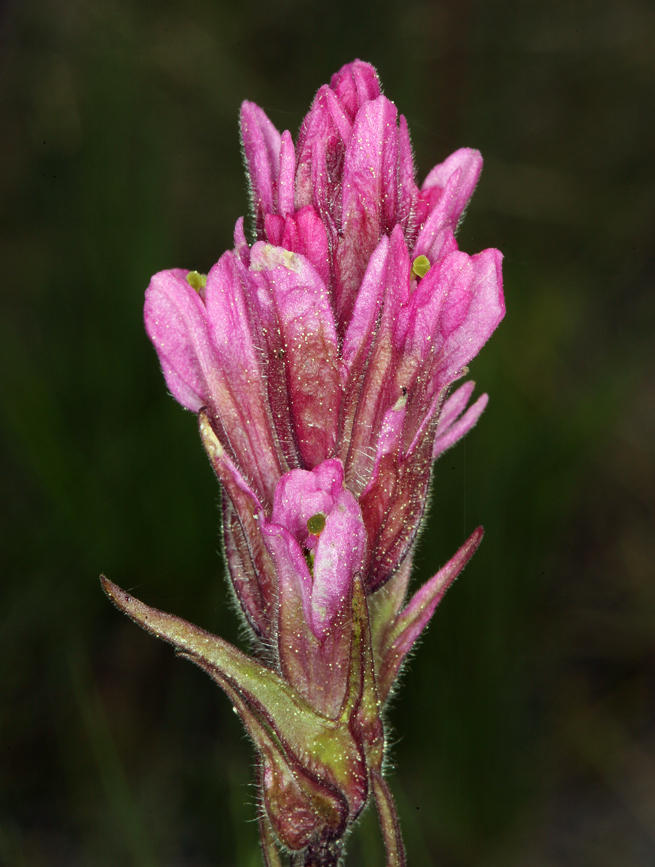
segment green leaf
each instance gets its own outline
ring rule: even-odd
[[[293,789],[299,774],[309,780],[310,800],[318,798],[321,803],[320,810],[330,815],[337,809],[324,790],[329,788],[337,799],[343,794],[355,815],[361,808],[361,792],[365,803],[367,792],[366,761],[359,744],[350,730],[347,716],[332,720],[316,712],[299,693],[278,674],[223,640],[178,617],[151,608],[128,594],[102,576],[101,581],[106,594],[117,607],[148,631],[174,645],[179,652],[209,673],[231,699],[255,744],[285,785]],[[370,665],[357,662],[357,672],[354,676],[347,703],[354,711],[358,707],[357,688],[361,689],[363,672]]]

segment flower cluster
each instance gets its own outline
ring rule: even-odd
[[[486,394],[466,409],[474,386],[469,382],[447,395],[504,316],[500,252],[491,248],[471,257],[458,249],[454,233],[479,176],[482,160],[477,150],[457,150],[417,187],[406,120],[383,94],[374,68],[355,60],[318,91],[295,144],[288,130],[280,134],[260,107],[245,101],[241,111],[241,132],[250,183],[256,240],[249,246],[241,218],[235,228],[234,243],[207,275],[177,269],[155,274],[146,293],[145,322],[172,395],[198,415],[203,443],[223,489],[223,536],[230,581],[253,637],[254,659],[176,617],[151,610],[106,581],[105,590],[124,611],[206,669],[231,698],[258,749],[262,793],[261,830],[266,864],[280,864],[279,848],[294,853],[294,864],[337,864],[344,836],[372,794],[377,802],[390,865],[403,863],[402,844],[391,796],[382,775],[385,733],[380,713],[402,663],[444,593],[480,543],[479,528],[445,567],[406,603],[413,548],[424,511],[433,460],[471,429],[486,405]]]

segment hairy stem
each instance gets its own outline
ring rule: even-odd
[[[336,867],[343,862],[340,861],[343,854],[343,846],[341,842],[335,841],[322,843],[315,846],[311,845],[305,850],[303,862],[299,862],[299,867]]]
[[[259,825],[262,853],[265,867],[283,867],[283,863],[278,850],[270,823],[263,807],[261,806],[259,816]]]
[[[397,813],[391,792],[387,784],[378,771],[373,771],[371,776],[378,813],[387,856],[387,867],[406,867],[406,858]]]

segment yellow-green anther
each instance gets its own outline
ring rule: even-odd
[[[326,516],[322,513],[318,513],[308,519],[307,524],[308,531],[312,535],[319,535],[324,530],[326,522]]]
[[[419,255],[414,261],[412,267],[412,276],[419,278],[423,278],[427,273],[431,266],[429,259],[424,255]]]
[[[197,271],[190,271],[187,275],[187,281],[190,286],[197,291],[203,290],[206,286],[207,279],[207,275],[198,273]]]

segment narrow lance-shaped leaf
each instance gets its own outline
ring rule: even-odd
[[[272,733],[288,757],[322,782],[333,785],[344,794],[359,788],[363,765],[361,751],[347,728],[315,712],[295,689],[276,673],[223,640],[178,617],[153,609],[126,593],[103,576],[101,580],[105,592],[115,605],[146,630],[172,644],[187,657],[206,670],[211,669],[219,673],[222,683],[238,693],[264,729]],[[257,732],[250,732],[254,739]]]

